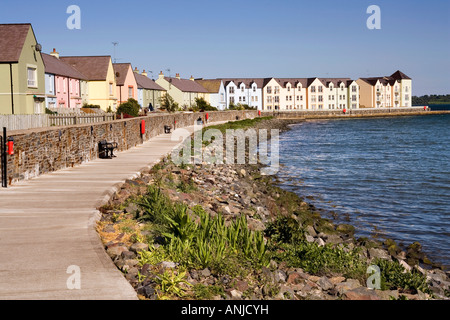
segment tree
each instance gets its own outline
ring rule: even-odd
[[[174,101],[174,99],[167,93],[162,97],[160,98],[161,108],[171,113],[177,111],[179,107],[178,103]]]
[[[213,107],[202,97],[200,98],[195,98],[195,102],[196,104],[193,109],[196,111],[217,111],[217,108]]]
[[[123,103],[118,107],[117,112],[118,115],[123,114],[121,113],[126,114],[133,117],[138,117],[141,106],[139,104],[135,99],[131,98],[126,101],[128,102]]]

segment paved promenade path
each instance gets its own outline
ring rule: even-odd
[[[108,199],[126,179],[137,177],[141,171],[151,167],[172,150],[180,142],[171,142],[171,135],[161,135],[151,139],[143,144],[124,152],[116,153],[117,157],[112,159],[98,159],[74,168],[62,170],[19,183],[7,189],[0,189],[0,300],[78,300],[120,300],[137,299],[137,295],[132,287],[115,266],[107,254],[95,229],[96,221],[100,218],[100,214],[96,209]],[[79,268],[81,289],[69,289],[68,284],[77,283],[72,281],[78,274],[76,269],[70,269],[71,265]],[[194,126],[187,128],[190,132],[194,131]]]

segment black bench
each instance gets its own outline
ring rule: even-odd
[[[108,142],[105,140],[99,142],[99,157],[103,159],[111,159],[116,156],[113,153],[114,150],[118,148],[118,147],[117,143],[113,142]]]
[[[170,134],[172,129],[172,127],[167,125],[165,125],[164,128],[164,130],[166,134]]]

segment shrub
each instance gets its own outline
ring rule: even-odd
[[[177,102],[175,102],[173,98],[167,93],[165,95],[160,98],[160,100],[161,108],[171,113],[177,111],[179,108],[179,106]]]
[[[139,104],[135,99],[131,98],[126,101],[128,102],[123,103],[118,107],[117,112],[118,115],[123,114],[121,113],[126,114],[133,117],[138,117],[139,115],[140,108],[141,108]]]

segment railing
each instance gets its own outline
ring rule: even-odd
[[[67,114],[49,115],[49,122],[50,126],[64,126],[81,124],[94,123],[112,121],[116,119],[116,114],[112,113],[106,113],[102,114]]]
[[[59,114],[55,115],[41,114],[17,115],[0,115],[0,128],[6,127],[8,131],[32,129],[35,128],[41,128],[53,126],[66,126],[80,124],[97,123],[99,122],[112,121],[116,119],[116,115],[114,113],[94,114],[78,114]]]

